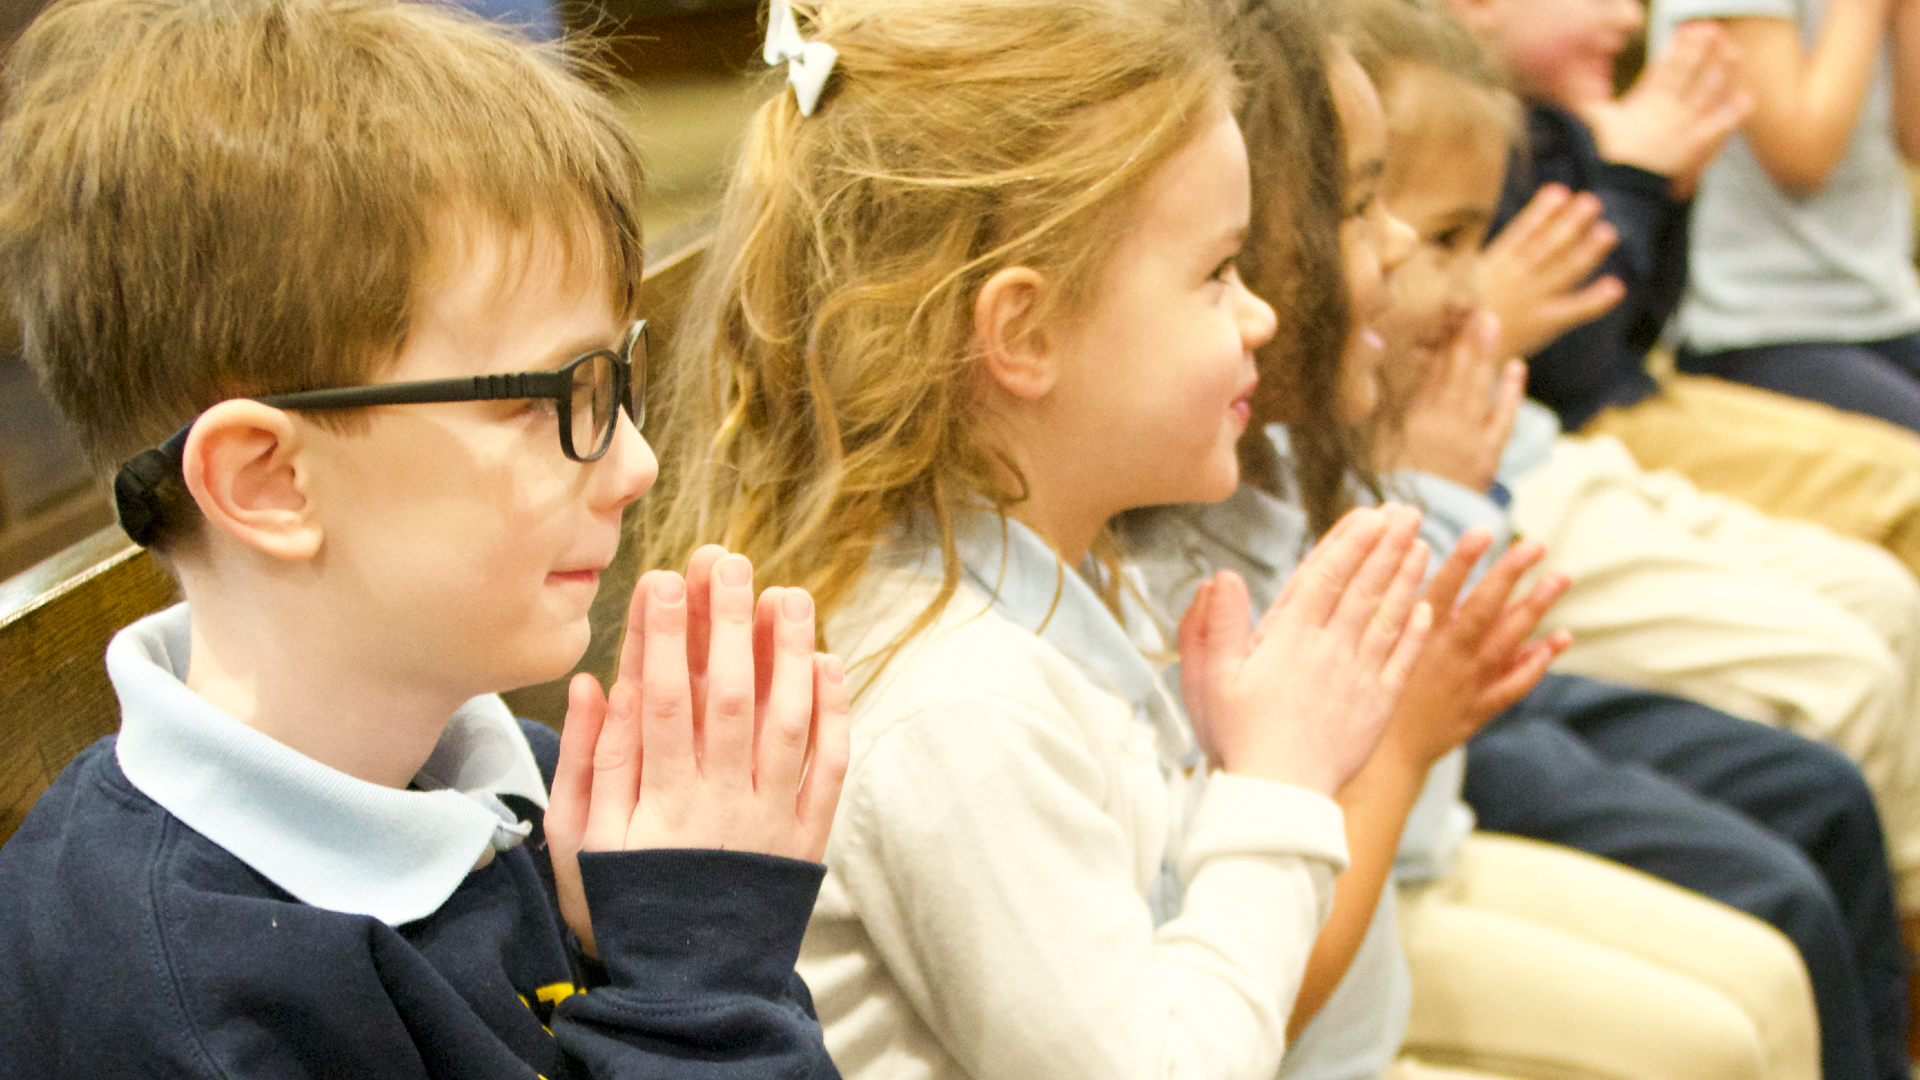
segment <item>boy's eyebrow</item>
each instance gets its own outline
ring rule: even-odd
[[[1366,181],[1377,182],[1383,177],[1386,169],[1386,161],[1383,155],[1367,159],[1355,166],[1350,175],[1350,180],[1354,182]]]
[[[568,341],[551,349],[529,370],[544,371],[557,369],[578,357],[591,352],[608,349],[618,349],[619,331],[606,336],[586,335]]]

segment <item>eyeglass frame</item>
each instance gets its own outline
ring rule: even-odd
[[[647,352],[647,319],[633,322],[619,350],[597,349],[581,355],[554,370],[382,384],[298,392],[250,398],[264,404],[293,411],[354,408],[393,404],[457,403],[466,401],[547,398],[555,401],[562,452],[570,460],[586,464],[604,457],[617,431],[619,409],[625,408],[637,429],[644,424]],[[190,420],[156,447],[141,452],[118,469],[113,485],[116,514],[124,530],[139,545],[152,546],[161,514],[158,491],[168,475],[178,476],[185,445],[195,422]],[[585,458],[575,454],[571,440],[573,375],[579,365],[606,354],[613,363],[615,401],[614,418],[599,446]],[[636,349],[640,351],[637,365],[633,359]]]
[[[632,322],[620,348],[591,350],[552,370],[496,374],[291,392],[252,398],[262,404],[292,411],[317,411],[389,405],[546,398],[555,401],[562,452],[570,460],[584,464],[599,460],[609,450],[618,426],[618,412],[624,407],[637,429],[644,424],[647,352],[647,319]],[[604,356],[612,360],[614,416],[598,445],[585,457],[575,453],[571,435],[575,371],[582,365]]]

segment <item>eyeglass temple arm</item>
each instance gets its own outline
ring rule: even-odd
[[[312,411],[386,405],[438,403],[478,400],[496,400],[570,396],[572,390],[571,373],[565,370],[553,372],[512,373],[459,378],[298,392],[261,397],[255,400],[273,407]]]

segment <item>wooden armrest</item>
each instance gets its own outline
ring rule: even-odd
[[[0,585],[0,844],[14,832],[37,797],[79,750],[118,727],[118,707],[103,663],[107,642],[124,626],[175,601],[178,593],[174,579],[152,555],[132,544],[117,526],[101,530]]]

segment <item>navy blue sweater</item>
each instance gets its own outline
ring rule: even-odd
[[[603,964],[578,956],[559,918],[538,808],[520,799],[506,801],[535,827],[531,838],[469,875],[438,912],[401,927],[304,905],[134,789],[120,769],[109,737],[82,752],[44,794],[0,857],[0,1077],[339,1077],[343,1078],[834,1077],[808,991],[792,968],[824,868],[767,856],[701,850],[583,854],[582,871]],[[558,747],[550,729],[522,722],[549,785]]]
[[[1591,191],[1602,200],[1604,217],[1619,233],[1619,241],[1599,273],[1617,277],[1625,286],[1625,300],[1601,318],[1569,331],[1529,358],[1528,394],[1558,413],[1564,430],[1575,431],[1605,407],[1630,405],[1653,393],[1657,387],[1644,361],[1680,300],[1687,273],[1687,204],[1671,198],[1668,178],[1638,168],[1603,162],[1589,128],[1572,114],[1535,103],[1529,107],[1527,158],[1517,158],[1508,171],[1495,228],[1502,227],[1518,213],[1540,187],[1557,181],[1576,192]]]

